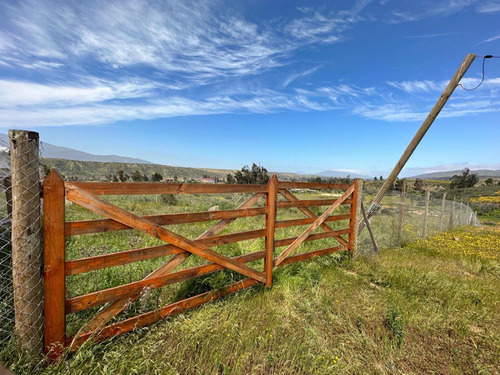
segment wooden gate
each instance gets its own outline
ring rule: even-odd
[[[267,185],[254,185],[137,183],[64,182],[55,171],[51,171],[43,183],[44,238],[45,350],[51,359],[58,357],[66,346],[75,349],[88,339],[100,340],[127,332],[259,283],[271,287],[273,268],[342,250],[355,251],[357,211],[359,207],[361,180],[356,180],[352,185],[327,183],[281,182],[274,175]],[[230,210],[139,216],[101,199],[101,195],[192,194],[209,194],[214,193],[252,193],[251,197],[234,209]],[[231,270],[247,277],[218,291],[203,293],[137,316],[106,325],[131,303],[140,297],[144,290],[153,289],[205,275],[225,269]],[[165,256],[171,256],[164,264],[142,280],[66,299],[65,277],[106,268]],[[71,236],[132,229],[138,230],[164,242],[164,245],[137,249],[73,260],[66,260],[65,238]],[[227,257],[212,250],[211,247],[261,237],[265,237],[265,249],[255,252],[234,257]],[[73,337],[66,337],[66,315],[100,305],[107,305]],[[266,215],[265,228],[222,235],[217,235],[237,218]],[[164,227],[174,224],[194,223],[220,220],[193,241]],[[106,219],[65,222],[65,204],[66,200],[106,217]],[[325,189],[346,190],[338,199],[299,200],[289,189]],[[303,242],[332,237],[339,243],[335,246],[296,255],[291,255]],[[275,240],[275,229],[309,225],[298,237]],[[277,209],[296,208],[307,216],[303,219],[276,221]],[[174,272],[175,268],[193,254],[211,263]],[[346,229],[334,230],[326,223],[337,220],[348,220]],[[350,205],[349,214],[331,215],[340,205]],[[263,271],[249,267],[246,263],[264,259]],[[319,217],[308,207],[329,206]],[[275,248],[287,246],[279,255],[275,257]],[[265,206],[254,207],[261,199],[265,199]],[[312,233],[319,227],[323,229],[322,233]],[[285,200],[277,200],[279,193]]]

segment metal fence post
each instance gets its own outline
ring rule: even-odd
[[[429,206],[430,194],[430,190],[428,190],[426,191],[425,202],[424,218],[423,229],[423,237],[424,239],[427,235],[428,214]]]
[[[11,173],[12,193],[12,262],[16,337],[21,349],[33,356],[42,355],[43,327],[42,299],[43,293],[42,278],[41,219],[40,210],[41,202],[39,168],[39,135],[35,132],[20,130],[10,130]]]

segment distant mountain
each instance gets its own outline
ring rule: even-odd
[[[446,171],[430,173],[418,175],[417,176],[409,177],[410,179],[414,179],[418,178],[423,179],[440,179],[444,180],[451,179],[455,175],[459,175],[463,172],[460,170],[454,170],[452,171]],[[471,172],[477,174],[479,178],[488,178],[490,177],[495,178],[500,177],[500,170],[489,170],[485,169],[483,170],[472,170]]]
[[[327,171],[320,172],[315,174],[315,175],[327,177],[347,177],[348,175],[352,178],[372,179],[372,176],[370,176],[358,174],[347,172],[335,170],[325,170]]]
[[[42,153],[41,154],[42,158],[51,158],[81,161],[107,162],[126,163],[153,164],[150,162],[145,160],[134,158],[115,155],[96,155],[70,148],[53,145],[45,142],[41,142]],[[9,141],[8,135],[4,134],[0,134],[0,145],[8,147]]]

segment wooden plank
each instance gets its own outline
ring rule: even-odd
[[[352,185],[350,184],[328,183],[301,182],[292,182],[278,181],[278,188],[289,189],[302,189],[325,190],[346,190]]]
[[[71,351],[74,351],[90,338],[95,341],[101,341],[151,324],[168,317],[202,305],[206,303],[220,298],[226,295],[249,287],[257,284],[257,280],[249,279],[234,283],[219,291],[214,292],[210,291],[184,300],[175,302],[157,310],[145,313],[105,327],[100,332],[89,331],[76,337],[69,338],[66,342]],[[309,259],[313,257],[325,255],[344,250],[345,246],[339,246],[287,257],[280,265],[281,266],[292,263]],[[263,257],[265,252],[261,252]]]
[[[66,314],[77,312],[110,302],[123,299],[140,294],[145,290],[159,288],[164,286],[202,276],[225,269],[223,266],[213,263],[205,265],[199,266],[160,276],[130,283],[71,298],[66,301]],[[242,264],[264,258],[265,252],[260,251],[235,257],[230,259]]]
[[[224,296],[255,285],[257,281],[250,279],[246,279],[241,281],[236,282],[225,288],[215,292],[211,291],[180,301],[168,305],[158,310],[148,312],[138,316],[107,326],[96,334],[94,331],[90,331],[75,338],[71,338],[66,341],[67,346],[71,347],[70,351],[74,351],[90,338],[96,341],[100,341],[121,334],[129,332],[135,329],[149,325],[157,321],[173,315],[179,314],[185,311],[202,305],[206,303],[220,298]]]
[[[348,250],[344,245],[339,245],[339,246],[322,249],[296,255],[293,255],[286,258],[281,262],[279,266],[283,266],[289,264],[301,261],[307,260],[314,257],[327,255],[332,253],[341,251]]]
[[[315,234],[311,234],[303,241],[306,242],[333,237],[333,238],[337,239],[341,235],[345,234],[349,234],[350,228],[346,228],[344,229],[336,230],[332,230],[328,232],[317,233]],[[280,247],[289,245],[293,243],[298,237],[293,237],[291,238],[287,238],[283,239],[275,240],[275,247]],[[346,247],[349,246],[348,242],[344,240],[344,242],[342,245]]]
[[[312,199],[314,200],[309,200],[285,201],[281,201],[277,202],[277,208],[298,208],[302,207],[325,206],[329,206],[336,203],[338,199]],[[352,204],[352,200],[348,199],[340,203],[343,205],[348,205]]]
[[[281,221],[277,221],[276,223],[276,227],[277,229],[297,226],[301,226],[311,224],[315,221],[315,218],[307,218],[303,219],[298,219]],[[351,216],[350,214],[345,214],[341,215],[337,215],[331,216],[325,219],[325,223],[328,222],[345,220],[349,220]]]
[[[219,254],[200,244],[194,242],[132,213],[115,206],[76,187],[72,187],[71,189],[67,189],[67,196],[69,200],[83,207],[144,232],[154,237],[195,254],[205,259],[257,280],[264,283],[267,281],[262,273]]]
[[[285,189],[278,189],[279,193],[287,199],[294,202],[299,201],[299,199],[295,197],[292,193]],[[313,218],[315,220],[318,216],[312,211],[309,208],[305,207],[298,207],[299,210],[303,213],[309,218]],[[349,242],[345,241],[342,237],[339,236],[333,237],[343,245],[347,247],[348,243]],[[326,223],[327,222],[323,222],[320,226],[322,229],[328,232],[332,231],[333,229],[329,227]]]
[[[355,185],[353,184],[347,191],[326,210],[322,215],[317,218],[313,224],[312,224],[290,245],[276,258],[276,265],[278,265],[289,255],[301,244],[302,244],[307,237],[317,228],[323,223],[325,219],[349,197],[355,190]]]
[[[272,283],[272,279],[275,244],[274,241],[277,206],[276,207],[277,200],[278,180],[276,175],[273,175],[269,181],[268,186],[268,190],[266,204],[268,211],[266,218],[266,237],[265,239],[266,253],[264,265],[264,273],[266,276],[266,287],[271,287]]]
[[[107,254],[97,256],[66,261],[65,266],[65,272],[66,276],[75,275],[101,269],[108,268],[129,263],[167,256],[175,254],[184,253],[184,250],[171,245],[162,245],[159,246],[135,249]]]
[[[141,295],[139,294],[128,298],[116,301],[100,312],[81,329],[86,332],[90,332],[103,327],[109,321],[118,314],[130,303],[131,303]],[[145,279],[148,279],[168,274],[187,259],[192,254],[188,252],[184,252],[175,255],[160,267],[145,277]],[[224,229],[236,219],[226,219],[220,221],[200,235],[197,239],[200,239],[215,235]],[[257,193],[252,195],[249,199],[241,204],[238,209],[251,207],[261,199],[264,195],[263,193]]]
[[[43,190],[44,202],[43,207],[44,263],[44,340],[45,352],[50,359],[54,360],[62,354],[64,344],[66,337],[65,304],[65,275],[64,271],[65,253],[64,223],[65,213],[64,182],[54,169],[52,170],[45,179],[43,183]]]
[[[65,185],[67,191],[77,188],[84,190],[91,194],[98,195],[140,195],[163,194],[209,194],[216,193],[220,194],[229,193],[254,193],[267,191],[267,185],[247,184],[196,184],[182,183],[178,184],[170,183],[159,183],[137,182],[126,183],[104,182],[66,182]]]
[[[88,272],[99,269],[107,268],[139,261],[176,254],[184,253],[184,249],[171,245],[162,245],[136,249],[74,260],[67,261],[65,265],[65,272],[67,276]],[[193,241],[208,247],[216,246],[253,239],[265,236],[265,229],[255,230],[210,237],[195,240]]]
[[[226,219],[233,219],[245,217],[249,217],[263,215],[267,213],[267,207],[257,207],[253,208],[248,208],[206,212],[198,212],[142,216],[158,225],[166,225],[190,223]],[[97,220],[90,220],[67,222],[65,224],[65,232],[66,236],[116,231],[119,230],[130,230],[131,228],[125,225],[110,219],[101,219]]]

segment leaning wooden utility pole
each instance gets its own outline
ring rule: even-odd
[[[373,208],[379,204],[383,197],[392,185],[414,151],[447,102],[450,97],[474,60],[476,55],[472,54],[468,54],[465,58],[436,103],[409,144],[406,149],[379,191],[373,200],[368,213],[368,217],[372,216]]]

